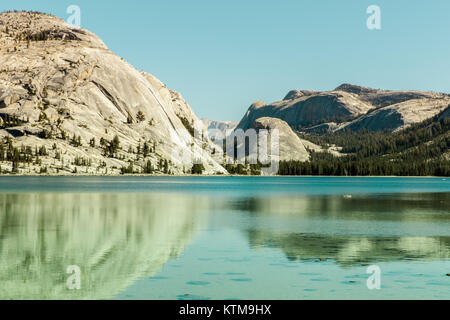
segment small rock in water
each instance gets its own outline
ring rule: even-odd
[[[445,275],[450,277],[450,273],[448,273]]]

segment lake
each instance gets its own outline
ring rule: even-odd
[[[222,299],[450,299],[450,227],[450,179],[436,178],[258,177],[13,177],[1,176],[0,184],[0,299],[170,299],[187,300]],[[369,284],[379,283],[379,290]]]

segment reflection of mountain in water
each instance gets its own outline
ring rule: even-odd
[[[206,216],[198,213],[208,206],[206,199],[171,195],[169,199],[163,195],[145,194],[56,194],[0,194],[0,284],[1,290],[0,299],[105,299],[110,298],[131,284],[136,279],[154,274],[169,260],[179,255],[192,238],[195,230],[206,224]],[[70,275],[65,273],[69,265],[80,266],[82,274],[80,290],[67,290],[66,281]]]
[[[337,195],[335,196],[290,196],[263,198],[249,198],[236,200],[233,205],[235,209],[248,212],[254,215],[270,215],[299,217],[332,218],[336,218],[344,220],[355,219],[361,220],[396,221],[432,221],[440,220],[450,222],[449,207],[450,209],[450,193],[426,193],[424,194],[409,194],[375,195],[370,196],[360,195],[349,198]]]
[[[263,246],[281,248],[289,260],[296,260],[331,259],[342,265],[347,266],[358,264],[372,263],[386,261],[409,260],[419,261],[438,260],[444,260],[450,258],[450,237],[360,237],[326,236],[309,234],[281,233],[266,231],[262,231],[248,230],[249,243],[253,247],[259,247]]]
[[[362,196],[349,199],[341,196],[318,197],[276,197],[265,199],[247,199],[235,201],[234,208],[249,213],[253,221],[247,231],[250,244],[254,249],[262,246],[281,248],[287,257],[292,260],[331,259],[342,265],[347,265],[385,261],[410,260],[445,260],[450,258],[450,236],[448,228],[450,221],[449,207],[450,193],[439,194],[405,194],[390,196]],[[383,234],[389,228],[389,232],[399,234],[390,236]],[[381,233],[378,235],[370,233],[374,230]],[[417,231],[424,232],[419,237]]]

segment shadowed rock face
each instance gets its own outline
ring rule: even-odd
[[[344,92],[332,92],[328,93],[323,93],[308,95],[303,95],[294,99],[286,100],[263,106],[259,103],[256,108],[253,104],[247,113],[237,127],[245,130],[249,128],[254,121],[262,117],[268,117],[277,118],[283,120],[294,128],[316,125],[324,122],[339,121],[341,122],[355,118],[356,116],[364,114],[373,107],[360,101],[352,95]]]
[[[450,106],[446,108],[442,113],[439,118],[440,120],[443,119],[450,118]]]
[[[357,131],[365,129],[369,129],[375,131],[385,130],[392,129],[397,124],[402,122],[402,117],[400,113],[395,112],[395,110],[382,108],[384,109],[377,110],[372,113],[366,115],[341,128],[344,129],[348,128]]]
[[[450,100],[445,97],[441,99],[430,98],[414,99],[398,103],[390,106],[379,108],[348,123],[341,125],[338,130],[347,128],[356,131],[366,129],[373,131],[386,130],[401,130],[413,124],[422,122],[428,119],[432,118],[440,113],[448,107]]]
[[[105,162],[110,174],[114,172],[113,167],[119,168],[127,165],[129,159],[136,159],[136,155],[127,155],[129,148],[135,149],[146,141],[157,148],[148,158],[136,161],[136,167],[143,166],[147,159],[155,165],[161,159],[171,160],[171,170],[175,173],[183,173],[183,167],[189,167],[194,159],[201,159],[207,172],[226,172],[222,167],[201,150],[204,145],[208,147],[213,144],[206,138],[192,139],[191,128],[204,133],[205,128],[181,95],[168,89],[161,81],[146,73],[137,70],[109,50],[97,36],[86,30],[72,27],[60,19],[46,14],[18,12],[0,14],[0,114],[3,119],[8,115],[20,118],[23,124],[15,129],[27,134],[21,137],[15,133],[17,145],[43,145],[52,150],[53,143],[64,154],[67,165],[76,157],[89,157],[96,165]],[[115,159],[103,156],[99,141],[103,139],[111,141],[116,134],[120,138],[123,155]],[[80,136],[83,148],[72,148],[67,141],[61,138],[63,132],[70,138],[74,135]],[[51,132],[53,137],[49,139],[40,139],[36,133],[44,131]],[[173,150],[184,150],[187,154],[182,158]],[[11,136],[7,131],[0,130],[0,137]],[[96,139],[96,148],[90,147],[89,140]],[[43,158],[43,162],[51,167],[53,163]],[[74,169],[68,166],[67,171]]]
[[[391,91],[372,89],[349,84],[344,84],[329,92],[322,92],[291,90],[282,101],[266,104],[259,102],[252,105],[237,127],[245,130],[249,128],[256,119],[263,117],[269,117],[281,119],[287,122],[292,128],[311,131],[311,128],[330,130],[334,131],[346,128],[354,130],[366,129],[375,131],[388,129],[393,130],[401,129],[413,124],[429,119],[443,111],[450,103],[450,96],[445,94],[413,91]]]

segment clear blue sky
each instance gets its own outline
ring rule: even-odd
[[[19,9],[44,11],[67,19],[66,8],[72,4],[80,5],[82,12],[81,26],[99,35],[112,50],[139,69],[152,73],[173,89],[181,93],[199,116],[217,120],[239,120],[253,101],[260,99],[270,102],[282,99],[290,89],[330,90],[345,82],[386,89],[414,89],[450,92],[450,0],[421,1],[401,0],[278,0],[145,0],[113,1],[75,0],[71,1],[51,0],[22,0],[18,1],[1,1],[0,10]],[[382,31],[371,31],[366,28],[366,8],[373,3],[381,7]]]

